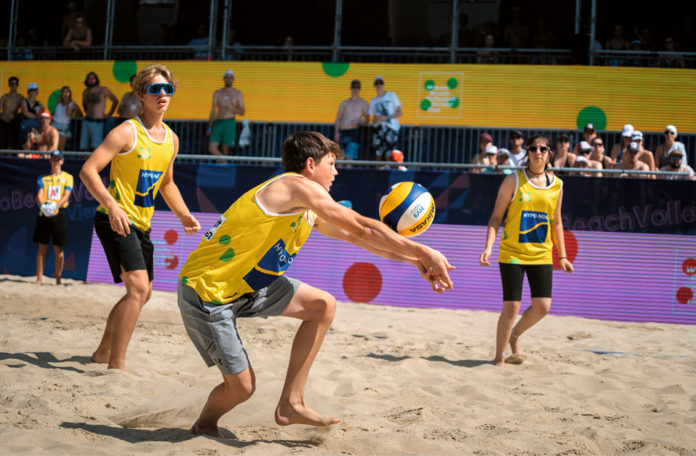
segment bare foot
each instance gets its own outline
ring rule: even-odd
[[[518,336],[513,328],[511,335],[509,339],[509,343],[513,354],[518,355],[522,355],[522,351],[518,341],[519,335]]]
[[[283,405],[279,404],[275,412],[275,420],[278,425],[285,426],[293,424],[302,424],[316,426],[326,426],[336,424],[340,422],[339,418],[330,417],[324,416],[303,404],[293,405],[288,403]]]
[[[35,282],[36,285],[41,285],[42,283],[42,278],[37,278]]]
[[[212,426],[204,426],[196,422],[189,431],[196,435],[208,435],[213,437],[224,438],[218,427],[216,425]]]
[[[91,357],[91,361],[95,363],[105,364],[110,362],[110,353],[108,352],[101,352],[95,351]]]
[[[492,362],[495,366],[499,367],[503,367],[505,363],[505,362],[504,358],[500,357],[502,358],[495,358]]]
[[[61,278],[59,277],[57,278],[56,279],[56,285],[61,285]]]
[[[109,362],[107,369],[117,369],[127,372],[127,370],[125,364],[126,363],[115,363]]]

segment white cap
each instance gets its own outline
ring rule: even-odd
[[[668,152],[669,155],[674,154],[672,153],[683,155],[685,155],[685,151],[683,143],[677,142],[676,143],[672,145]]]
[[[230,69],[227,69],[223,74],[223,78],[230,77],[235,77],[234,71]]]
[[[632,141],[643,140],[643,135],[641,131],[635,130],[634,131],[631,137],[631,139]]]
[[[669,132],[670,131],[674,133],[674,136],[676,139],[677,135],[677,128],[673,125],[667,125],[665,128],[665,133]]]
[[[498,151],[498,155],[505,155],[510,156],[511,154],[511,153],[508,149],[504,148],[500,148]]]
[[[580,144],[580,149],[583,150],[591,150],[592,147],[591,146],[587,141],[581,141]]]
[[[28,91],[33,90],[38,90],[38,87],[36,82],[30,82],[27,87],[27,89]]]
[[[498,148],[495,146],[491,144],[490,144],[486,146],[485,151],[486,154],[497,154],[498,152]]]
[[[576,159],[576,164],[578,163],[582,163],[589,164],[589,163],[588,159],[583,156],[578,156]]]
[[[630,143],[629,148],[632,150],[639,150],[639,145],[638,143],[633,141],[633,142]]]
[[[624,137],[628,137],[632,136],[634,129],[634,128],[631,124],[627,124],[623,126],[622,135]]]

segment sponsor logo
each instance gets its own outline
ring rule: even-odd
[[[151,148],[147,148],[139,147],[137,157],[142,160],[150,159],[151,157],[151,153],[150,155]]]
[[[418,232],[425,227],[427,227],[430,223],[434,216],[435,212],[435,205],[433,204],[434,205],[430,205],[429,210],[427,215],[423,220],[423,221],[414,226],[410,228],[409,227],[409,231],[414,232],[412,233]]]
[[[548,232],[549,222],[548,214],[544,212],[528,211],[522,211],[520,221],[520,225],[518,241],[520,243],[542,243],[546,242]]]
[[[145,208],[152,207],[154,206],[155,193],[156,189],[156,185],[160,178],[163,172],[146,170],[140,170],[137,184],[135,192],[134,205]]]
[[[224,222],[226,220],[224,216],[220,214],[220,216],[216,222],[202,237],[208,241],[212,239],[218,229]]]

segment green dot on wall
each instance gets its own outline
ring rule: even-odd
[[[451,108],[457,108],[459,105],[459,101],[458,97],[453,97],[448,100],[448,103]]]
[[[458,85],[458,80],[455,78],[449,78],[447,82],[447,85],[449,89],[455,89]]]
[[[424,84],[424,88],[429,91],[433,90],[435,87],[435,82],[432,80],[426,80]]]
[[[58,103],[60,100],[60,95],[61,91],[60,89],[56,89],[49,95],[48,102],[48,111],[53,112],[55,107]]]
[[[426,99],[423,99],[420,104],[420,108],[421,110],[426,111],[431,107],[431,103],[430,100]]]
[[[115,61],[112,68],[112,72],[115,79],[119,82],[128,83],[131,76],[137,73],[137,65],[136,61],[129,60],[127,61]]]
[[[349,69],[350,63],[340,62],[322,62],[322,67],[325,74],[331,77],[339,77],[344,75]]]
[[[584,129],[585,125],[589,123],[593,124],[594,128],[599,131],[606,129],[607,121],[606,115],[601,108],[593,106],[589,106],[582,109],[577,115],[576,124],[578,130]]]

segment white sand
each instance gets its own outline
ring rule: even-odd
[[[127,361],[131,372],[109,371],[88,361],[101,336],[106,316],[124,290],[118,286],[67,281],[65,285],[34,286],[31,278],[0,275],[0,454],[23,455],[207,455],[230,454],[265,455],[305,454],[326,455],[376,455],[399,454],[430,455],[474,454],[479,455],[696,455],[696,327],[679,325],[622,323],[549,316],[520,339],[529,357],[524,365],[496,368],[487,362],[492,358],[497,313],[411,309],[340,303],[337,316],[311,373],[306,395],[309,405],[324,413],[341,417],[343,422],[328,429],[302,426],[279,427],[272,418],[285,373],[290,345],[298,322],[285,318],[242,320],[239,327],[257,376],[257,394],[220,420],[228,439],[197,437],[188,432],[211,388],[221,380],[217,368],[206,368],[184,332],[173,293],[157,292],[145,308],[130,345]],[[622,352],[617,354],[596,354],[589,350]]]

